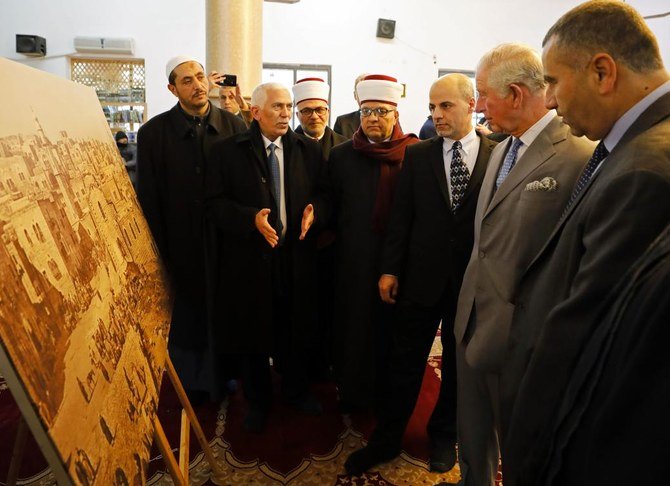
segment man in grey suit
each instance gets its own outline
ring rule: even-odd
[[[584,343],[601,322],[597,317],[612,288],[670,221],[670,75],[663,65],[656,39],[639,13],[623,2],[593,1],[581,5],[568,12],[551,27],[543,42],[544,77],[548,83],[547,106],[563,113],[572,133],[601,141],[579,179],[560,222],[521,280],[509,341],[510,359],[525,367],[511,419],[503,457],[505,485],[535,484],[549,451],[547,436],[551,435],[557,407],[566,391],[566,383],[579,358]],[[563,478],[552,484],[593,484],[587,477]],[[585,451],[577,462],[583,469],[599,459]],[[613,421],[609,424],[612,440],[617,440],[617,428],[630,425]],[[633,476],[634,484],[660,484],[668,481],[665,476],[641,483]],[[633,449],[639,467],[646,468],[647,457]],[[633,414],[635,398],[631,398],[631,409]],[[645,381],[649,376],[641,375],[638,380]]]
[[[504,434],[515,391],[506,360],[507,339],[519,278],[551,233],[565,206],[577,178],[593,149],[593,145],[586,139],[573,136],[554,111],[545,107],[545,85],[540,55],[529,47],[518,44],[501,44],[484,55],[477,66],[476,77],[478,97],[476,109],[483,114],[494,131],[512,134],[494,149],[482,185],[475,217],[474,246],[460,292],[455,327],[457,345],[459,457],[463,485],[493,485],[498,467],[499,445]]]

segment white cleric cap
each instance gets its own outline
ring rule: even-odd
[[[198,60],[193,57],[185,55],[179,55],[170,59],[166,64],[166,76],[169,80],[170,75],[175,68],[181,64],[187,62],[195,62],[203,66]]]
[[[296,83],[292,88],[295,104],[308,100],[321,100],[327,103],[330,89],[329,85],[322,78],[305,78],[296,82]]]
[[[361,104],[367,101],[375,101],[387,103],[397,106],[403,92],[403,88],[402,84],[398,83],[396,78],[384,75],[374,74],[367,76],[356,85],[356,89],[359,101]]]

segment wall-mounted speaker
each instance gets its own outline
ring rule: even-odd
[[[47,51],[46,46],[46,39],[36,35],[26,35],[16,34],[16,52],[19,53],[30,56],[45,56]]]
[[[392,39],[394,38],[396,21],[395,20],[385,19],[379,18],[378,21],[376,37],[383,38]]]

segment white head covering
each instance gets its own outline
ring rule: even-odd
[[[361,104],[367,101],[375,101],[387,103],[397,106],[403,92],[403,87],[395,78],[384,75],[374,74],[367,76],[357,84],[356,89],[359,101]]]
[[[329,85],[322,78],[305,78],[296,82],[296,83],[292,88],[295,104],[308,100],[321,100],[327,103],[330,89]]]
[[[172,58],[167,62],[166,67],[166,76],[169,80],[170,75],[175,68],[181,64],[187,62],[195,62],[203,66],[196,58],[185,55],[179,55]]]

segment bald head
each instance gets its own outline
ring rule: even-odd
[[[446,88],[455,90],[461,95],[463,100],[467,101],[472,98],[474,98],[474,87],[470,78],[463,74],[459,73],[451,73],[440,77],[431,85],[431,92],[435,89]]]
[[[473,84],[467,76],[459,73],[452,73],[441,77],[432,84],[429,97],[429,108],[438,136],[449,138],[453,140],[459,140],[469,134],[473,129],[472,120],[475,104]]]

